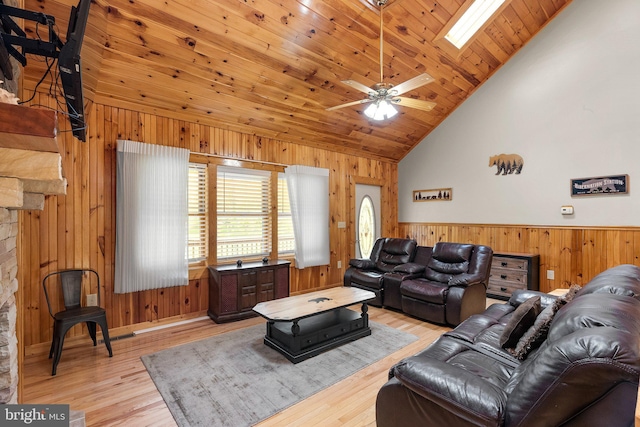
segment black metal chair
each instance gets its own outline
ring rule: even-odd
[[[91,269],[67,269],[48,274],[43,280],[43,287],[50,315],[54,320],[52,344],[50,349],[49,358],[53,358],[52,376],[56,375],[56,370],[61,356],[65,335],[70,328],[77,324],[86,323],[90,335],[95,346],[97,345],[96,336],[96,325],[100,325],[104,341],[109,353],[109,358],[113,356],[109,336],[105,309],[100,307],[100,279],[98,273]],[[97,284],[97,306],[82,305],[83,276],[89,273],[94,273]],[[64,310],[52,312],[57,309],[58,303],[53,308],[50,294],[55,295],[60,299],[60,290],[64,301]],[[54,294],[51,282],[57,276],[59,286]]]

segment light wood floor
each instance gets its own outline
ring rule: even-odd
[[[219,325],[207,319],[142,334],[112,342],[114,357],[109,359],[104,345],[93,347],[89,338],[68,340],[65,345],[57,376],[51,377],[51,362],[48,358],[48,345],[30,347],[25,356],[24,387],[23,403],[70,404],[71,409],[86,411],[86,426],[177,426],[139,357],[160,350],[264,322],[261,317],[236,322]],[[396,362],[421,350],[436,338],[449,329],[417,320],[396,312],[370,307],[370,320],[412,333],[419,337],[417,341],[340,382],[258,424],[259,427],[285,426],[324,427],[336,426],[375,427],[375,400],[378,390],[387,380],[387,370]],[[640,427],[640,420],[636,417],[636,427]]]
[[[174,420],[141,361],[140,357],[160,350],[264,322],[261,317],[220,325],[207,319],[142,334],[112,342],[114,358],[109,358],[104,344],[94,348],[89,338],[66,340],[56,377],[51,377],[51,362],[48,358],[48,346],[31,347],[25,356],[24,387],[23,403],[70,404],[71,409],[85,411],[87,426],[176,426]],[[375,426],[375,398],[378,390],[387,380],[387,371],[396,362],[419,351],[449,328],[432,325],[396,312],[370,307],[370,320],[403,330],[419,337],[419,340],[330,387],[258,424],[259,427],[276,426]]]

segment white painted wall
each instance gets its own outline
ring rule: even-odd
[[[640,71],[640,0],[612,0],[605,3],[595,0],[575,0],[399,163],[399,222],[432,222],[585,226],[640,225]],[[570,179],[621,174],[630,175],[630,193],[625,195],[570,197]],[[489,157],[501,153],[518,153],[525,159],[521,175],[495,176],[496,167],[488,167]],[[453,187],[453,200],[449,202],[412,202],[412,190]],[[560,214],[560,205],[574,205],[575,214],[567,217]]]

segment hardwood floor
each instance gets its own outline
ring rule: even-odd
[[[88,336],[66,340],[56,377],[51,377],[51,362],[48,358],[48,344],[29,347],[25,355],[24,388],[23,403],[70,404],[71,409],[85,411],[87,426],[176,426],[172,416],[142,363],[140,357],[160,350],[264,322],[263,318],[254,318],[220,325],[206,319],[112,341],[114,358],[109,358],[104,344],[93,347]],[[419,337],[417,341],[358,372],[352,376],[293,406],[258,424],[259,427],[276,426],[375,426],[375,398],[378,390],[387,380],[387,370],[396,362],[419,351],[449,328],[434,325],[388,310],[370,307],[370,320],[403,330]],[[118,336],[119,330],[110,330],[111,336]]]
[[[66,341],[57,376],[51,377],[51,362],[48,358],[48,345],[31,346],[25,355],[24,388],[23,403],[70,404],[71,409],[85,411],[87,426],[176,426],[172,416],[142,363],[140,357],[160,350],[264,322],[263,318],[255,318],[219,325],[208,319],[209,318],[112,341],[114,357],[110,359],[104,345],[93,347],[88,337],[75,338]],[[417,341],[358,372],[352,376],[275,415],[256,425],[260,427],[286,426],[323,427],[339,426],[375,427],[375,400],[378,390],[387,380],[387,370],[396,362],[421,350],[450,328],[433,325],[393,311],[370,307],[370,320],[412,333],[419,337]],[[124,331],[111,330],[112,337]],[[640,419],[636,417],[636,427],[640,427]],[[488,300],[488,305],[496,301]]]

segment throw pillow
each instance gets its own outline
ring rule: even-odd
[[[566,294],[559,299],[561,299],[563,304],[565,304],[569,302],[574,298],[577,293],[581,288],[581,286],[577,284],[572,284]]]
[[[513,313],[506,325],[500,338],[500,344],[502,348],[514,348],[520,338],[534,323],[541,310],[540,297],[536,296],[528,299],[519,305]]]
[[[559,297],[551,304],[546,307],[537,317],[534,323],[522,336],[518,341],[515,347],[506,349],[515,357],[520,360],[524,360],[531,351],[539,347],[545,340],[551,323],[557,311],[564,304]]]

